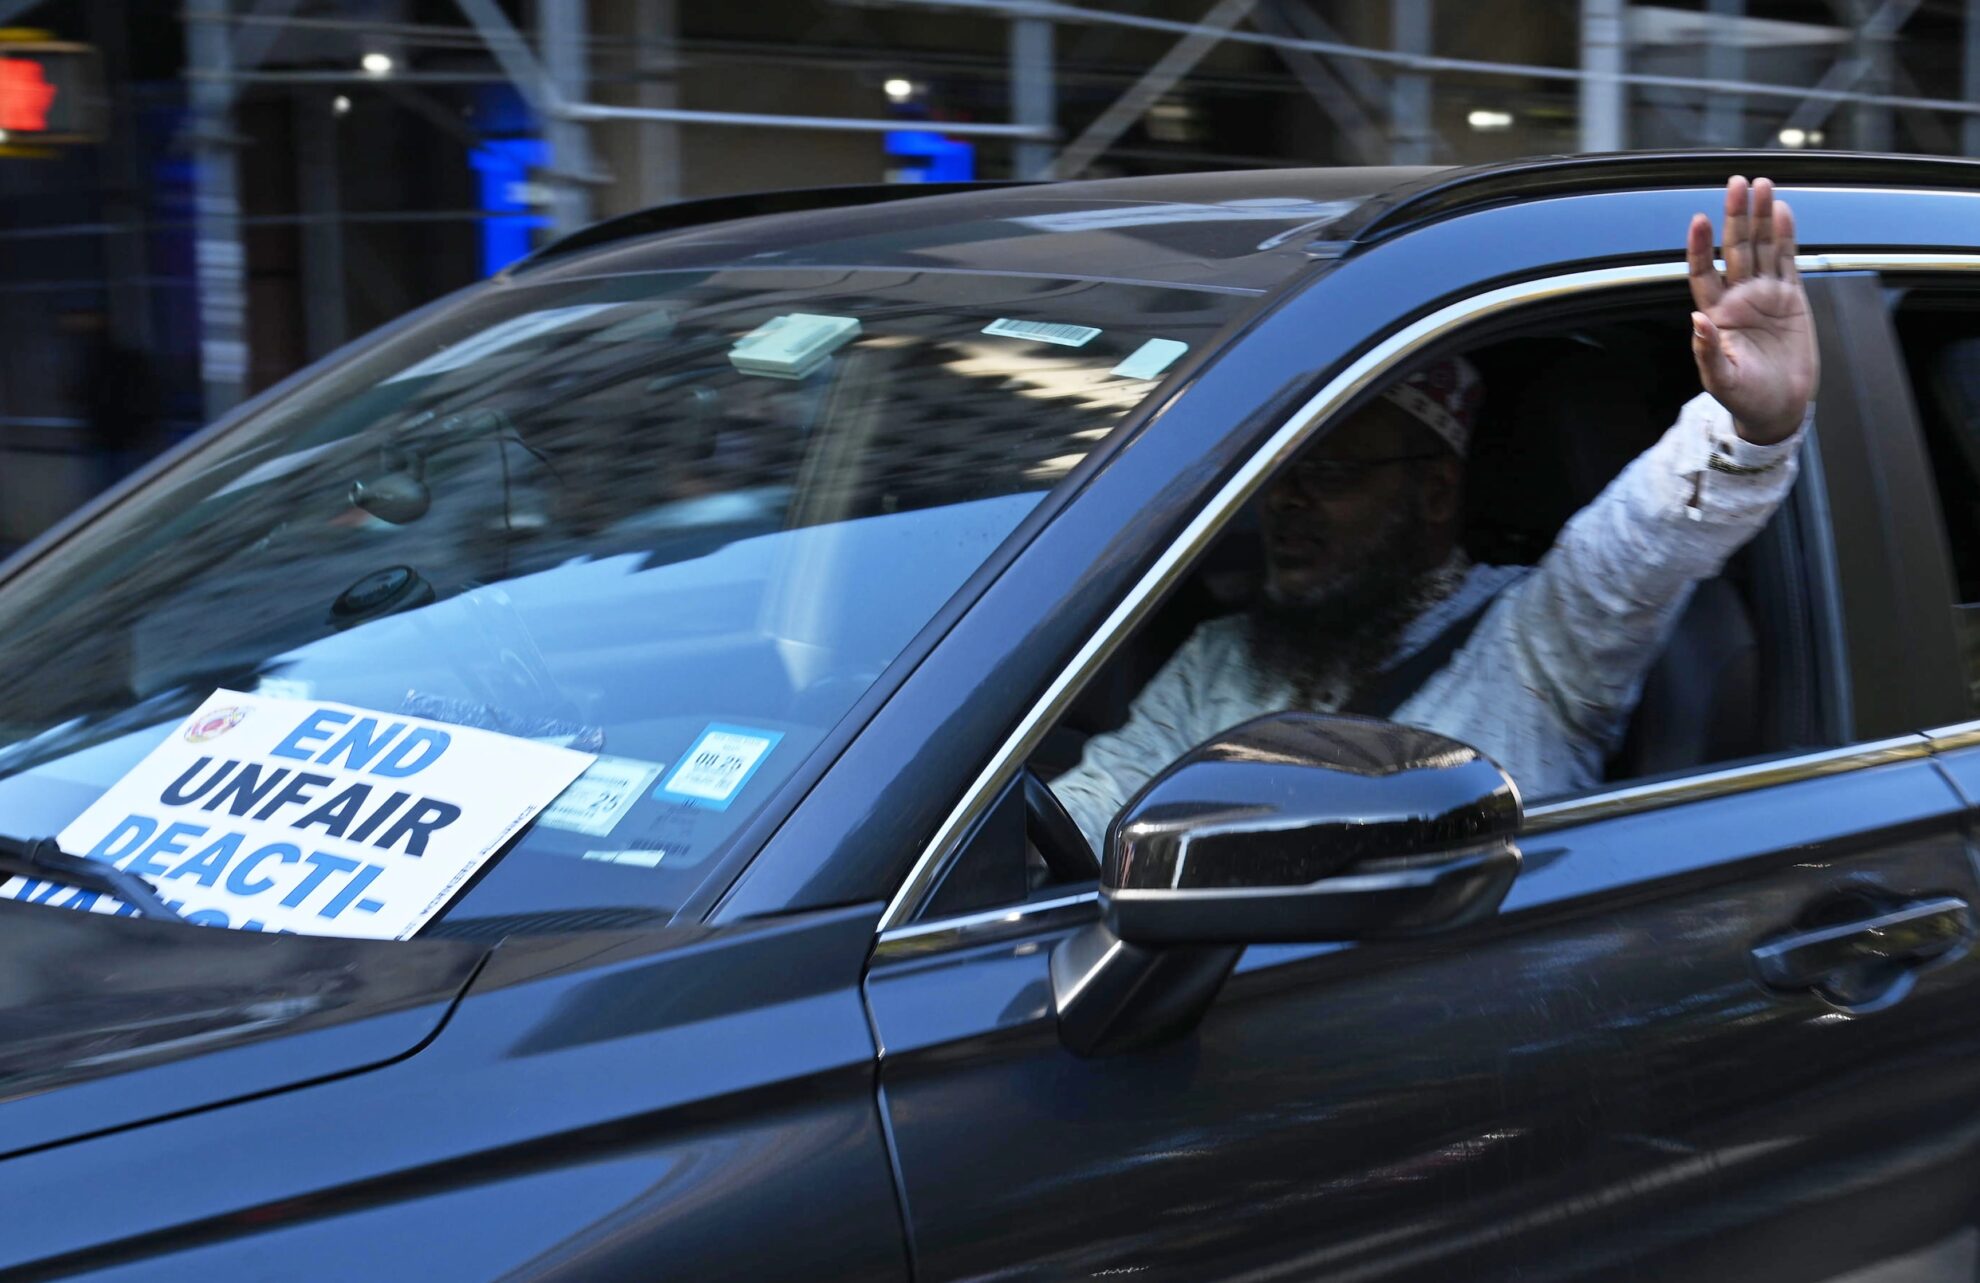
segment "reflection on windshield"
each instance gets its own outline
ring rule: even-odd
[[[1076,280],[897,271],[760,270],[649,275],[537,289],[501,288],[358,359],[214,443],[0,589],[8,621],[0,653],[11,679],[0,703],[0,831],[54,832],[216,687],[318,699],[472,725],[601,753],[600,766],[468,895],[456,914],[522,914],[598,904],[675,908],[727,842],[1036,502],[1153,388],[1163,370],[1228,318],[1233,300],[1220,294]],[[796,315],[788,357],[744,337]]]

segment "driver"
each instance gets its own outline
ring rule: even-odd
[[[1320,445],[1274,480],[1261,498],[1267,567],[1264,601],[1248,613],[1203,623],[1138,696],[1123,727],[1088,741],[1081,763],[1050,785],[1098,851],[1111,818],[1152,775],[1216,733],[1255,716],[1287,709],[1363,713],[1434,731],[1474,746],[1498,763],[1532,797],[1596,784],[1668,632],[1697,582],[1709,578],[1762,527],[1790,489],[1819,371],[1814,328],[1796,265],[1793,215],[1767,179],[1732,178],[1725,189],[1724,273],[1714,267],[1711,219],[1694,215],[1687,237],[1693,353],[1704,391],[1684,406],[1673,426],[1568,522],[1536,568],[1472,565],[1460,549],[1463,465],[1483,388],[1476,369],[1455,357],[1417,372],[1329,432]]]

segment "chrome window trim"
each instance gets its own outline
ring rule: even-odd
[[[1952,751],[1980,746],[1980,720],[1973,720],[1925,731],[1924,736],[1931,744],[1934,751]]]
[[[1250,459],[1245,462],[1162,553],[1012,729],[927,844],[883,914],[878,927],[884,941],[902,938],[956,843],[1083,686],[1263,482],[1264,477],[1303,445],[1322,419],[1363,391],[1397,362],[1457,328],[1548,299],[1636,285],[1678,282],[1688,274],[1682,259],[1567,273],[1497,288],[1453,303],[1400,329],[1371,348],[1302,404]],[[1616,790],[1531,808],[1525,831],[1535,832],[1927,755],[1936,741],[1920,734]],[[1980,254],[1841,252],[1796,255],[1802,273],[1850,271],[1980,271]],[[942,929],[957,919],[917,925]],[[1980,722],[1969,728],[1980,743]]]
[[[1587,796],[1542,803],[1527,810],[1521,830],[1523,836],[1655,810],[1674,805],[1814,779],[1875,766],[1927,758],[1934,749],[1926,734],[1907,735],[1693,774],[1674,779],[1620,787]]]
[[[996,909],[882,930],[874,956],[876,962],[941,953],[1059,926],[1079,925],[1098,917],[1098,891],[1090,890],[1048,900],[1022,903]]]

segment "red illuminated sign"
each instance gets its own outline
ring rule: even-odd
[[[92,46],[48,39],[43,34],[0,28],[0,157],[43,156],[47,147],[92,142],[100,139],[107,112],[100,60]]]
[[[57,87],[49,82],[41,64],[30,59],[0,56],[0,129],[12,133],[45,133],[49,128],[49,114],[57,96]]]

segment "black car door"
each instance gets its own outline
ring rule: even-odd
[[[1973,1215],[1980,962],[1945,936],[1969,937],[1976,886],[1961,801],[1933,759],[1930,739],[1916,731],[1600,793],[1528,810],[1523,871],[1497,917],[1438,937],[1365,945],[1252,946],[1193,1033],[1152,1050],[1082,1059],[1059,1042],[1048,962],[1055,944],[1096,914],[1092,894],[1075,888],[992,911],[898,927],[881,937],[866,985],[882,1056],[880,1081],[919,1278],[1652,1278],[1825,1279],[1960,1244]],[[1861,435],[1890,353],[1850,354],[1833,310],[1827,314],[1822,453],[1811,460],[1796,508],[1806,547],[1864,549],[1880,531],[1827,528],[1820,465]],[[1806,571],[1827,619],[1839,608],[1832,557],[1811,556]]]
[[[0,1249],[0,1278],[569,1280],[907,1278],[907,1266],[873,1083],[873,1049],[857,986],[879,907],[857,906],[716,928],[693,926],[429,940],[395,960],[395,943],[230,932],[10,903],[2,935],[0,1169],[11,1204]],[[183,932],[216,938],[186,946]]]

